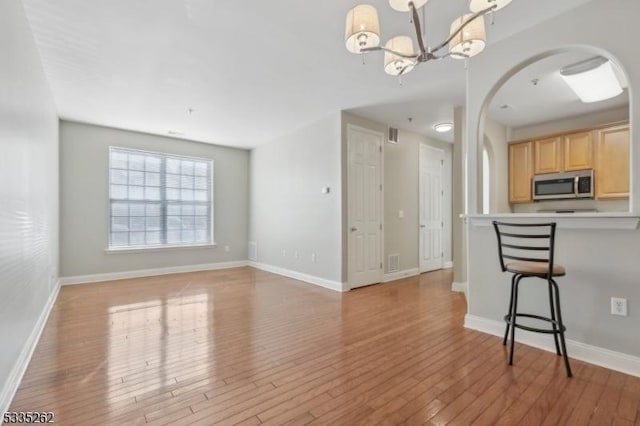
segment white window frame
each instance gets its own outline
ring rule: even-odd
[[[107,207],[107,218],[108,222],[107,231],[107,247],[104,252],[111,253],[120,253],[146,251],[161,251],[179,249],[192,249],[212,247],[216,247],[215,239],[214,222],[215,213],[214,208],[215,204],[214,199],[214,178],[215,164],[213,159],[201,157],[176,154],[165,152],[135,149],[127,147],[115,146],[108,146],[107,171],[107,190],[108,194]],[[112,208],[111,204],[112,200],[111,195],[111,154],[112,150],[116,150],[134,153],[144,154],[181,159],[190,160],[209,163],[210,174],[209,179],[210,238],[210,242],[204,243],[180,244],[136,245],[138,246],[111,246]],[[122,200],[126,202],[133,202],[130,200]],[[166,202],[163,197],[161,203]],[[161,174],[160,180],[164,178]]]

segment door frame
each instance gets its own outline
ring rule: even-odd
[[[423,202],[422,180],[421,175],[423,155],[423,150],[437,151],[441,161],[440,176],[441,193],[440,214],[442,223],[441,230],[441,237],[440,242],[443,255],[442,255],[439,269],[444,269],[445,264],[444,255],[444,219],[444,170],[445,150],[428,145],[429,144],[420,143],[419,147],[418,166],[418,235],[418,269],[420,274],[428,271],[422,267],[422,261],[421,226],[420,221]]]
[[[352,131],[357,131],[375,136],[380,138],[379,160],[380,158],[379,179],[382,189],[380,192],[379,215],[382,227],[380,237],[380,261],[383,265],[379,270],[379,279],[378,283],[372,283],[367,285],[377,284],[382,282],[384,277],[385,258],[384,246],[385,248],[385,234],[386,230],[384,212],[384,194],[385,190],[384,177],[384,150],[385,138],[383,133],[374,130],[348,123],[347,126],[346,138],[347,144],[346,148],[347,158],[346,164],[347,172],[346,198],[347,206],[346,210],[347,214],[346,227],[344,231],[347,235],[347,245],[346,249],[347,253],[346,259],[347,263],[347,282],[350,289],[367,286],[365,285],[353,287],[352,283],[351,252],[350,254],[351,244],[351,234],[350,230],[351,226],[351,222],[350,184],[349,180],[350,172],[350,161],[349,157],[351,140],[350,136]]]

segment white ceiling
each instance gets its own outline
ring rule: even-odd
[[[437,120],[450,117],[453,106],[461,104],[464,92],[464,72],[461,61],[448,60],[425,64],[404,78],[403,86],[382,71],[382,56],[369,55],[366,66],[362,66],[360,58],[345,51],[343,39],[345,14],[358,0],[315,2],[292,0],[250,0],[244,1],[198,0],[23,0],[55,99],[60,116],[67,119],[164,135],[171,130],[183,133],[187,139],[240,147],[254,147],[330,113],[345,109],[414,130],[425,131]],[[514,0],[511,5],[496,14],[496,25],[487,30],[492,43],[590,0]],[[439,41],[447,34],[450,21],[467,10],[468,0],[431,0],[427,6],[427,39]],[[386,0],[370,0],[379,10],[384,40],[399,34],[412,34],[408,15],[393,11]],[[409,116],[415,118],[410,125],[401,125]]]
[[[629,104],[628,90],[614,98],[600,102],[592,103],[583,103],[562,79],[559,71],[564,67],[592,58],[597,55],[581,52],[569,52],[552,56],[532,64],[515,75],[502,86],[496,94],[489,107],[489,115],[492,119],[509,127],[515,128],[612,109],[624,106]],[[532,84],[533,79],[538,79],[537,85]],[[507,109],[500,109],[504,105],[509,105]]]

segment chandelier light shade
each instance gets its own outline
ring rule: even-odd
[[[471,0],[470,4],[470,8],[471,12],[475,13],[479,12],[488,8],[492,8],[493,12],[499,10],[510,4],[512,0]]]
[[[346,21],[345,38],[346,46],[349,51],[357,54],[362,53],[362,49],[377,47],[380,43],[380,28],[377,10],[373,6],[366,4],[361,4],[352,9],[348,12]]]
[[[406,12],[411,11],[410,3],[413,2],[416,9],[418,9],[426,4],[428,0],[389,0],[390,6],[394,9],[401,12]]]
[[[486,36],[484,19],[480,18],[471,21],[449,42],[449,50],[453,58],[464,59],[472,57],[482,52],[486,45]],[[465,22],[472,18],[473,14],[465,14],[454,21],[451,25],[451,35],[455,34]]]
[[[411,71],[415,65],[415,60],[399,56],[391,51],[410,56],[414,55],[414,51],[413,42],[411,38],[407,36],[397,36],[388,41],[385,46],[386,49],[384,57],[384,69],[386,73],[393,76],[397,76],[401,74],[405,74]]]

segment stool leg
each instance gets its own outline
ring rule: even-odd
[[[510,328],[510,320],[513,310],[514,291],[515,281],[518,274],[514,274],[512,277],[511,284],[511,290],[510,295],[509,308],[508,312],[509,322],[507,322],[506,327],[505,333],[503,341],[503,346],[506,346]]]
[[[554,304],[554,298],[552,284],[549,280],[548,282],[549,302],[550,306],[551,318],[554,322],[552,322],[552,327],[555,333],[553,334],[556,351],[557,355],[561,355],[558,339],[558,335],[557,331],[558,329],[555,322],[556,318],[555,309],[555,303],[559,303],[556,301]]]
[[[518,294],[519,288],[519,283],[522,277],[520,274],[515,281],[515,291],[513,299],[513,304],[511,316],[510,321],[510,340],[511,340],[510,344],[509,365],[513,365],[513,358],[515,342],[515,321],[517,313]]]
[[[566,347],[564,332],[565,327],[564,327],[561,314],[560,302],[559,289],[557,283],[551,278],[551,282],[553,285],[556,301],[556,306],[558,322],[560,338],[566,371],[567,373],[567,377],[572,377],[572,372],[570,366],[568,357]]]

